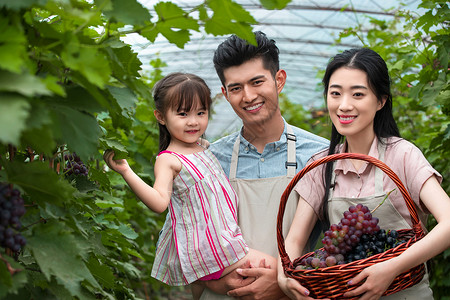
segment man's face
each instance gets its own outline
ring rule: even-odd
[[[278,95],[284,86],[286,78],[286,74],[284,70],[279,70],[276,74],[274,79],[269,71],[263,67],[263,62],[261,58],[257,58],[236,66],[230,67],[224,70],[225,83],[225,87],[222,87],[222,92],[233,108],[236,113],[242,120],[245,126],[259,126],[271,120],[276,114],[280,114],[278,102]]]

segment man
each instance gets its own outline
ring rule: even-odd
[[[286,187],[295,174],[303,168],[312,155],[328,146],[327,140],[287,124],[281,114],[278,101],[278,96],[286,83],[286,72],[279,68],[279,51],[273,40],[268,39],[263,32],[255,32],[257,46],[252,45],[236,36],[232,36],[219,45],[214,55],[214,65],[222,84],[222,92],[238,116],[242,119],[243,125],[241,131],[225,137],[212,144],[210,148],[217,157],[239,197],[238,219],[244,238],[250,247],[277,257],[276,222],[280,198]],[[238,270],[216,281],[206,282],[207,287],[220,293],[228,292],[229,296],[245,299],[280,299],[285,297],[277,285],[276,266],[268,268],[263,263],[259,266]],[[294,192],[288,201],[284,218],[283,231],[286,236],[294,215],[299,196]],[[218,295],[206,289],[201,299],[225,299],[228,297]],[[318,226],[309,246],[314,247],[321,230]]]

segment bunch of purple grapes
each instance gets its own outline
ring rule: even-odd
[[[329,230],[326,231],[322,240],[324,247],[328,254],[341,254],[345,256],[346,254],[351,252],[351,250],[359,244],[361,237],[365,234],[372,235],[376,233],[380,230],[379,224],[378,226],[379,218],[373,217],[367,206],[363,206],[362,204],[358,204],[355,206],[350,206],[348,210],[344,212],[344,216],[338,224],[332,224]]]
[[[312,269],[323,268],[345,263],[343,254],[330,255],[326,250],[322,249],[318,249],[314,251],[313,255],[307,257],[302,259],[296,269],[307,269],[305,270]]]
[[[315,250],[313,254],[307,257],[302,259],[296,269],[313,269],[329,267],[343,264],[368,257],[386,251],[386,250],[397,246],[405,241],[398,240],[398,232],[394,230],[387,231],[379,228],[379,218],[373,217],[368,207],[361,204],[350,206],[348,210],[344,212],[343,217],[338,224],[332,224],[329,229],[325,233],[322,241],[324,248]]]
[[[373,235],[363,234],[361,237],[360,242],[357,246],[353,248],[351,252],[346,254],[346,262],[350,262],[366,258],[376,254],[384,252],[389,249],[394,248],[399,245],[407,241],[399,240],[399,233],[395,230],[389,230],[381,229]]]
[[[24,201],[21,196],[19,190],[12,188],[10,184],[4,183],[0,183],[0,247],[9,248],[14,252],[18,252],[26,244],[26,240],[21,234],[17,232],[22,226],[20,219],[20,217],[24,215],[26,211],[24,205]]]
[[[71,154],[66,154],[64,157],[66,161],[64,172],[67,176],[74,175],[88,176],[89,171],[87,167],[81,160],[79,156],[75,153]]]

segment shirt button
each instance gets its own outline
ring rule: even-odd
[[[245,147],[245,151],[247,151],[248,153],[249,149],[248,147],[247,147]]]
[[[266,160],[263,158],[261,158],[260,161],[263,162]]]
[[[278,147],[277,146],[276,151],[280,151],[280,147]]]
[[[254,146],[249,147],[253,150],[255,149]]]

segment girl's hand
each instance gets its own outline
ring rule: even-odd
[[[314,299],[310,297],[309,296],[309,291],[304,287],[296,280],[292,278],[288,278],[283,272],[279,272],[278,277],[278,283],[282,291],[291,299]]]
[[[388,260],[383,262],[375,264],[365,269],[359,274],[349,281],[348,285],[355,285],[365,280],[365,281],[362,285],[351,291],[344,294],[344,297],[354,297],[360,295],[359,299],[364,300],[374,300],[379,299],[388,288],[398,274],[394,265],[392,261]]]
[[[127,171],[130,169],[130,168],[126,160],[127,159],[124,159],[114,160],[114,156],[115,154],[113,150],[106,150],[103,156],[104,160],[110,169],[111,169],[117,172],[122,175]]]

